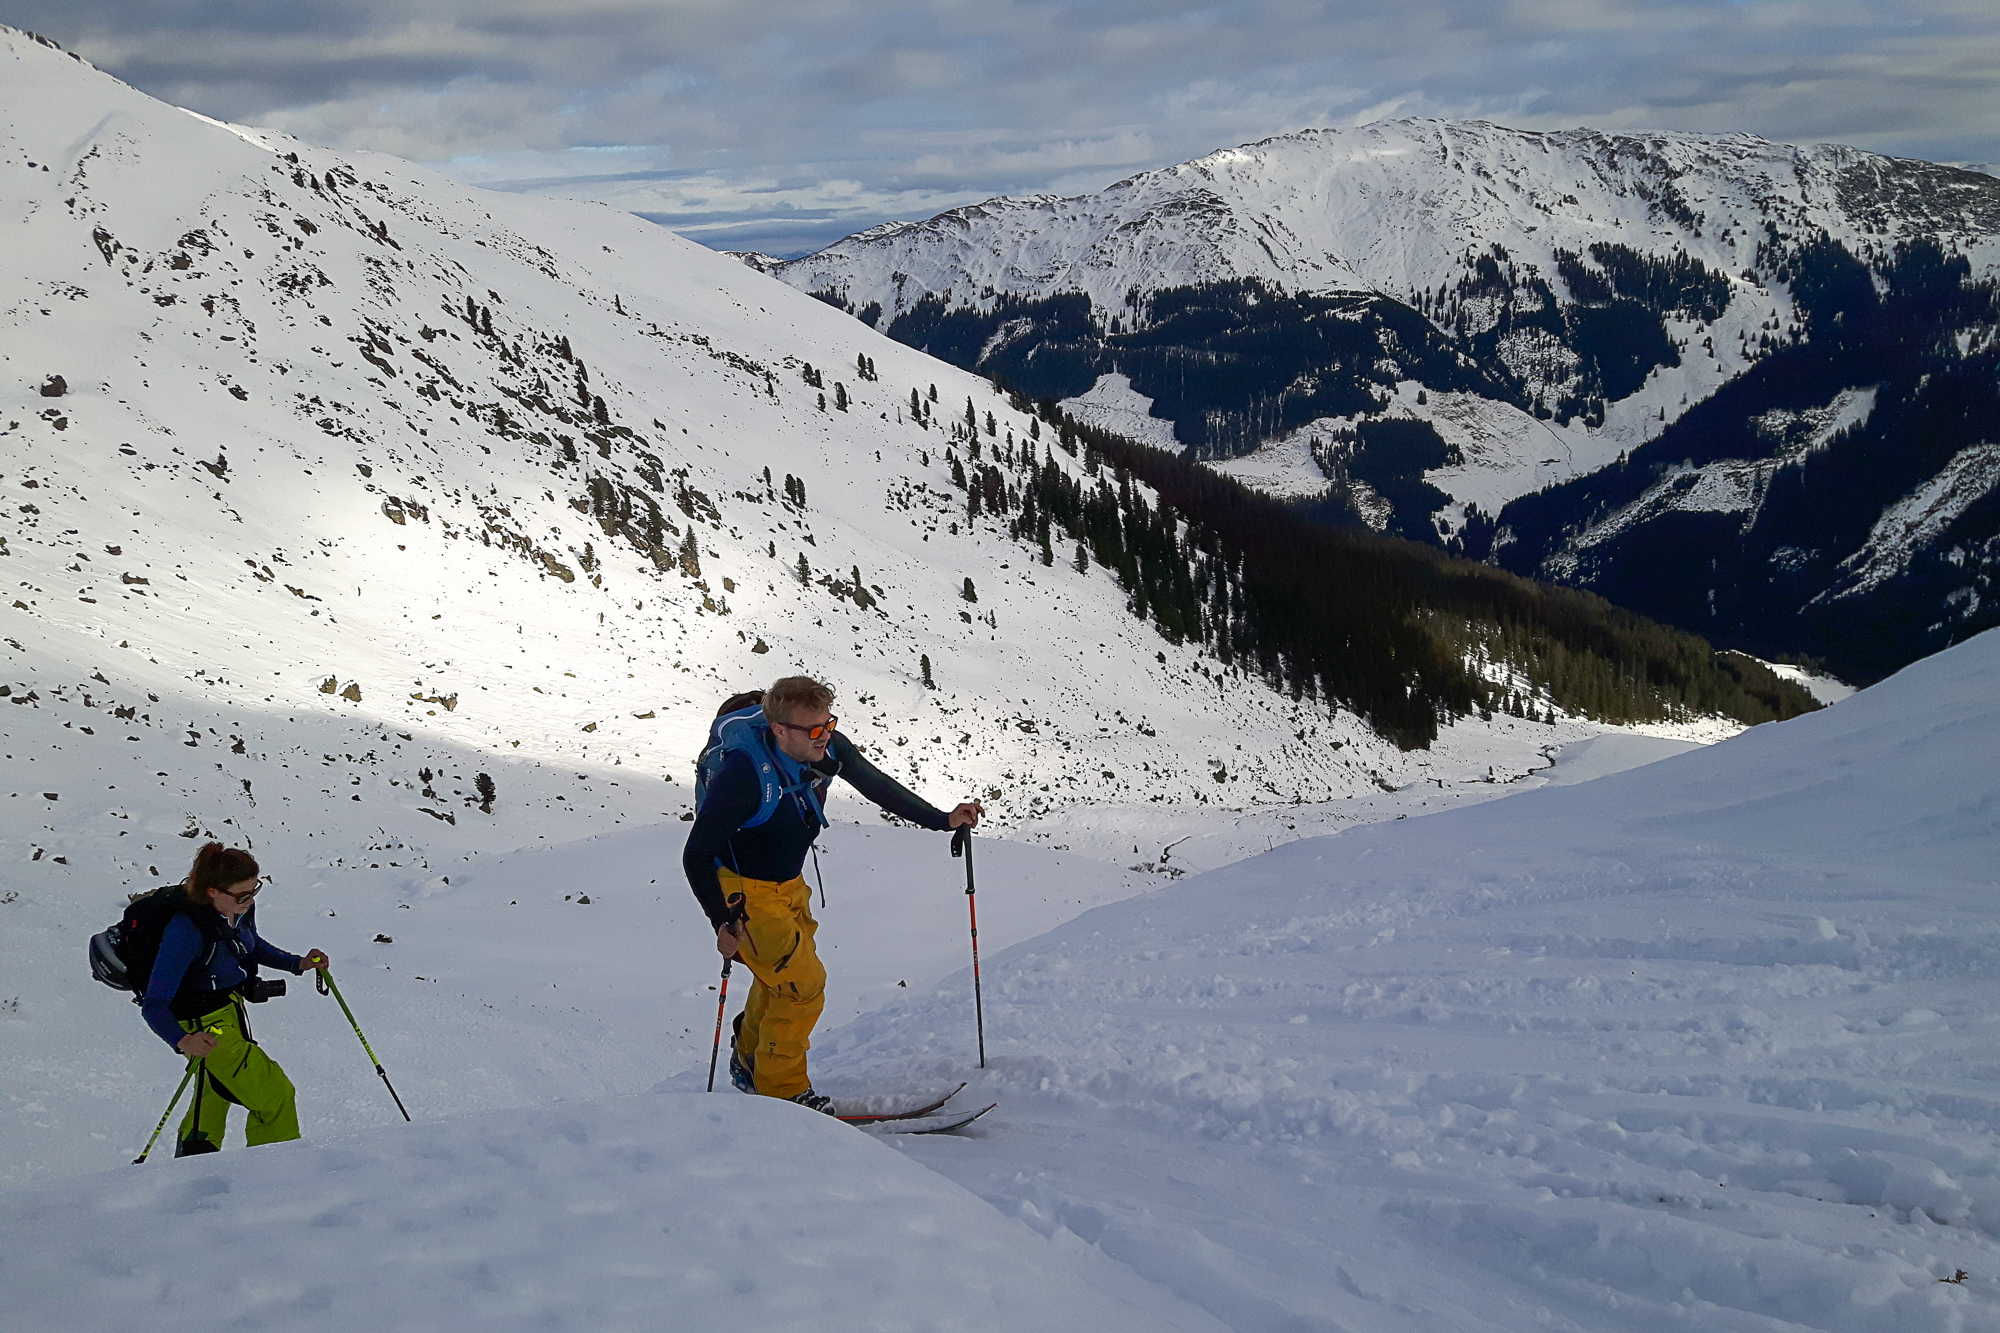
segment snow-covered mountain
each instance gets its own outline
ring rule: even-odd
[[[1061,400],[1081,420],[1191,452],[1272,494],[1315,498],[1370,526],[1488,556],[1506,504],[1627,460],[1696,407],[1761,366],[1776,380],[1799,379],[1772,361],[1833,333],[1829,294],[1861,271],[1887,293],[1901,246],[1933,246],[1975,285],[2000,273],[2000,181],[1982,173],[1829,145],[1795,148],[1746,135],[1526,133],[1479,122],[1413,120],[1287,135],[1130,178],[1088,196],[997,199],[918,222],[880,225],[799,260],[758,265],[912,344]],[[1638,609],[1764,651],[1825,652],[1872,677],[1951,640],[1931,635],[1897,657],[1848,653],[1839,635],[1787,635],[1788,617],[1813,596],[1852,597],[1830,573],[1797,598],[1766,588],[1762,550],[1722,584],[1756,585],[1761,609],[1748,620],[1681,614],[1685,596],[1641,598]],[[1979,441],[1968,436],[1861,516],[1842,515],[1852,541],[1821,547],[1827,568],[1880,567],[1873,523],[1904,531],[1903,510],[1927,508],[1926,485],[1963,493],[1977,460],[1944,466]],[[1542,545],[1513,552],[1509,566],[1619,595],[1633,581],[1655,576],[1645,557],[1586,533],[1594,559]],[[1767,394],[1748,412],[1837,421],[1885,376],[1860,366],[1813,378],[1812,402]],[[1898,329],[1902,340],[1943,344],[1942,361],[1974,361],[1990,346],[1992,319],[1975,311],[1956,324]],[[1899,609],[1874,615],[1874,639],[1908,638],[1886,621],[1935,622],[1957,585],[1922,592],[1929,616]],[[1784,471],[1786,458],[1756,446],[1719,461],[1728,473]],[[1571,533],[1605,517],[1557,505],[1538,526]],[[1885,473],[1872,462],[1849,465],[1843,486]],[[1742,488],[1719,473],[1704,490]],[[1851,599],[1842,614],[1872,621]]]
[[[345,157],[169,108],[23,33],[0,32],[0,218],[10,260],[0,280],[0,456],[9,520],[0,534],[11,802],[6,854],[112,886],[178,873],[189,845],[173,835],[237,829],[311,863],[426,883],[452,856],[688,812],[691,763],[719,700],[793,669],[836,681],[845,727],[893,774],[938,802],[980,794],[1006,828],[1080,801],[1253,803],[1371,796],[1424,779],[1502,780],[1544,764],[1543,749],[1602,729],[1583,723],[1462,722],[1429,753],[1404,754],[1354,717],[1271,691],[1134,618],[1111,571],[1035,562],[996,515],[968,518],[929,399],[995,414],[994,452],[1026,450],[1036,426],[988,385],[669,233],[608,209],[477,192],[386,157]]]

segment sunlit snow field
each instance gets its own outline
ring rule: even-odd
[[[815,1051],[822,1085],[839,1092],[971,1084],[1001,1108],[962,1137],[883,1141],[729,1092],[701,1092],[712,1003],[685,895],[612,888],[582,908],[555,891],[634,884],[673,840],[645,829],[502,859],[404,912],[397,944],[334,959],[421,1124],[401,1126],[328,1004],[307,994],[264,1007],[265,1040],[298,1071],[312,1127],[307,1144],[123,1166],[176,1067],[164,1050],[140,1067],[137,1019],[70,969],[49,983],[86,1022],[63,1034],[131,1073],[97,1173],[8,1190],[0,1211],[0,1267],[12,1327],[60,1327],[78,1310],[166,1326],[342,1327],[406,1309],[405,1327],[647,1327],[655,1299],[747,1326],[1333,1329],[1954,1329],[1998,1327],[2000,1164],[1993,1042],[2000,814],[2000,636],[1986,635],[1823,712],[1620,773],[1300,842],[1135,896],[1105,871],[1069,905],[1041,900],[1055,883],[1091,884],[1086,863],[988,840],[979,845],[988,1070],[975,1066],[959,885],[942,839],[898,830],[849,830],[827,859],[830,957],[844,1000]],[[179,1275],[188,1222],[244,1239],[227,1276],[195,1284]],[[51,1121],[89,1114],[103,1087],[49,1087]],[[304,945],[311,926],[275,897],[266,916],[274,938]],[[484,1070],[495,1110],[440,1116]],[[7,1028],[48,1054],[44,1015],[26,1006]],[[944,1233],[988,1257],[976,1277]],[[1105,904],[1027,939],[1093,897]],[[602,1099],[643,1079],[658,1091]]]

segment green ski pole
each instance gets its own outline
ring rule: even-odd
[[[316,972],[316,986],[322,994],[331,993],[343,1011],[367,1055],[405,1120],[410,1121],[411,1117],[401,1102],[380,1061],[374,1054],[338,987],[333,981],[327,968],[318,968]]]
[[[205,1068],[205,1059],[197,1059],[189,1065],[168,1106],[156,1126],[140,1155],[133,1160],[133,1164],[143,1164],[163,1130],[181,1096],[192,1079]]]

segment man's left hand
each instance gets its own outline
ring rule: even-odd
[[[948,829],[955,829],[962,827],[975,827],[983,814],[983,806],[977,800],[959,804],[948,816]]]

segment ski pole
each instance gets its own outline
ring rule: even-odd
[[[205,1070],[205,1058],[196,1060],[189,1065],[168,1106],[160,1119],[141,1153],[133,1160],[133,1164],[143,1164],[160,1135],[185,1089],[196,1074]]]
[[[976,900],[971,841],[971,827],[967,825],[957,829],[952,838],[951,849],[953,857],[964,857],[966,872],[966,895],[968,899],[975,999],[975,1012],[978,1037],[979,1067],[986,1068],[983,1035],[983,1015],[976,915]]]
[[[726,1005],[728,981],[734,959],[733,955],[725,958],[722,966],[714,1042],[712,1049],[707,1090],[712,1093]],[[725,902],[731,913],[727,923],[738,936],[740,943],[748,943],[740,924],[748,919],[744,893],[727,895]]]
[[[332,979],[328,969],[319,967],[316,971],[316,986],[321,994],[331,993],[338,1003],[361,1043],[365,1052],[388,1090],[399,1111],[407,1122],[411,1117],[401,1102],[381,1063],[372,1050],[339,989]]]
[[[707,1092],[713,1092],[715,1075],[726,1006],[727,988],[734,957],[725,958],[721,971],[718,1006],[708,1079]]]

